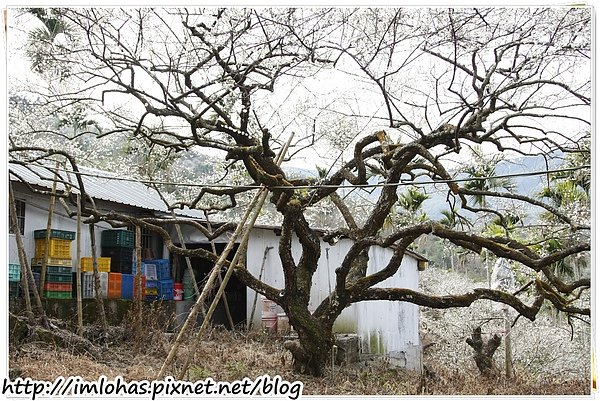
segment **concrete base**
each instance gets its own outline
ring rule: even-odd
[[[360,342],[357,334],[337,334],[335,341],[335,345],[337,348],[335,362],[338,365],[349,365],[359,361],[359,353],[360,355],[359,344]]]
[[[185,322],[188,316],[189,316],[190,310],[194,303],[194,299],[188,299],[190,300],[176,301],[174,302],[175,306],[175,325],[174,330],[178,332]]]

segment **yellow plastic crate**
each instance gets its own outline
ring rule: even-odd
[[[49,250],[48,257],[55,258],[71,258],[71,240],[60,239],[56,238],[51,238],[49,241]],[[45,251],[45,239],[35,239],[35,258],[43,258]]]
[[[69,257],[68,259],[62,258],[54,258],[48,257],[46,265],[50,266],[72,267],[72,261]],[[43,262],[43,258],[33,258],[32,261],[32,266],[41,266]]]
[[[99,272],[110,272],[110,268],[111,258],[109,257],[97,257],[98,269]],[[81,271],[88,272],[93,272],[93,257],[81,257]]]

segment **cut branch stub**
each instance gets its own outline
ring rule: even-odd
[[[474,329],[471,337],[466,339],[467,344],[473,348],[474,352],[474,359],[478,368],[483,376],[489,377],[496,376],[497,372],[494,363],[493,356],[495,352],[501,344],[501,337],[495,334],[485,342],[482,337],[481,327],[479,326]]]

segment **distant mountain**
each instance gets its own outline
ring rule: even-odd
[[[562,163],[562,153],[557,153],[548,159],[547,165],[543,156],[520,157],[504,160],[497,164],[496,169],[496,175],[498,176],[540,172],[557,169]],[[448,189],[446,185],[437,185],[441,189],[435,192],[431,191],[431,186],[425,187],[427,193],[432,197],[424,202],[423,208],[432,219],[436,220],[442,217],[441,211],[451,209],[446,201]],[[510,178],[515,186],[514,192],[531,197],[535,197],[538,192],[546,185],[547,176],[544,173],[539,175],[533,175],[514,177]],[[531,212],[530,218],[537,216],[541,210],[534,208]],[[466,175],[461,174],[456,178],[466,178]]]

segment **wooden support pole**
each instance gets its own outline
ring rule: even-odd
[[[194,295],[197,297],[201,294],[197,283],[191,262],[190,258],[187,256],[185,256],[185,260],[187,268],[193,283],[194,289]],[[175,224],[175,227],[182,249],[187,249],[185,243],[184,237],[179,224]],[[205,315],[205,308],[203,303],[201,307],[202,314]],[[173,218],[176,219],[176,214],[172,209],[171,213]]]
[[[141,240],[141,228],[137,224],[135,227],[135,246],[136,268],[136,275],[134,281],[134,288],[137,287],[137,293],[135,296],[135,324],[134,329],[137,335],[141,334],[142,332],[143,319],[142,302],[145,290],[142,281]]]
[[[10,216],[13,228],[21,266],[27,276],[23,281],[26,286],[24,290],[27,296],[26,303],[29,299],[29,289],[33,291],[34,300],[39,311],[43,327],[50,328],[50,325],[42,304],[38,289],[35,285],[35,281],[31,267],[28,261],[20,231],[17,217],[14,194],[13,192],[12,183],[9,182],[9,198]],[[29,302],[28,309],[28,313],[30,312],[30,318],[34,317],[31,304]],[[30,287],[29,283],[34,283]]]
[[[242,218],[233,233],[228,243],[215,264],[211,272],[202,292],[191,310],[158,374],[156,378],[161,379],[165,375],[167,368],[171,366],[176,356],[177,352],[185,337],[188,329],[195,320],[200,307],[208,296],[225,262],[227,257],[233,248],[237,239],[243,232],[245,227],[246,221],[251,217],[252,211],[258,208],[257,216],[268,193],[265,187],[261,187],[255,195]],[[280,165],[291,141],[292,137],[291,135],[287,142],[281,150],[276,163]],[[210,308],[204,319],[203,326],[211,319]],[[185,369],[180,372],[181,378],[185,373]],[[228,279],[226,274],[226,278],[222,282],[226,284]],[[233,261],[228,270],[232,270]],[[190,353],[189,357],[193,357],[193,353]],[[199,333],[202,334],[202,326]],[[194,349],[197,347],[194,342]],[[241,244],[239,248],[244,248]],[[241,252],[236,252],[237,256]],[[189,359],[185,362],[189,363]]]
[[[29,273],[28,275],[29,270],[27,266],[27,257],[25,253],[17,217],[16,216],[16,209],[14,197],[13,198],[12,184],[10,184],[9,199],[10,225],[15,236],[15,241],[16,243],[19,261],[21,268],[21,286],[23,289],[26,307],[27,317],[31,323],[34,318],[30,296]],[[35,287],[35,281],[34,283],[33,287]]]
[[[108,333],[108,325],[107,323],[103,300],[100,293],[100,280],[98,268],[98,262],[96,245],[95,230],[95,226],[93,222],[89,226],[92,254],[94,292],[95,298],[99,312],[104,336],[106,337]]]
[[[512,378],[513,374],[512,349],[511,338],[510,334],[511,330],[510,322],[508,312],[508,308],[504,306],[503,310],[504,314],[504,320],[505,342],[505,374],[507,378]]]
[[[82,296],[82,288],[81,265],[81,199],[81,195],[77,193],[77,206],[76,249],[76,284],[78,289],[76,302],[77,302],[78,333],[78,335],[83,336],[83,319]]]
[[[51,234],[51,229],[56,200],[57,172],[59,167],[59,163],[57,162],[52,186],[52,190],[50,198],[49,205],[45,238],[45,247],[40,272],[40,286],[39,291],[41,291],[43,297],[44,288],[46,280],[47,262],[49,255],[49,249]]]
[[[230,310],[226,294],[223,294],[223,298],[226,315],[231,328],[234,331],[235,327]],[[212,232],[212,227],[208,215],[207,211],[204,211],[205,217],[207,224],[208,229]],[[213,254],[217,255],[216,245],[215,244],[214,239],[210,239],[211,249]],[[218,277],[219,281],[219,285],[221,285],[223,281],[220,271]],[[206,317],[206,312],[203,311],[203,313]],[[238,247],[238,252],[242,251]]]
[[[201,326],[197,334],[191,350],[188,354],[183,366],[178,376],[178,380],[182,380],[189,367],[199,345],[203,334],[206,329],[222,295],[235,267],[238,263],[243,254],[245,254],[250,234],[255,223],[261,211],[263,205],[269,193],[266,187],[262,187],[257,194],[256,202],[252,204],[248,209],[250,213],[249,222],[246,226],[247,218],[240,222],[238,227],[242,226],[242,237],[238,249],[230,263],[222,282],[212,302]],[[280,165],[286,153],[293,136],[290,137],[282,149],[276,160],[276,164]],[[219,276],[221,267],[225,263],[225,259],[220,258],[214,267]],[[234,238],[232,238],[228,244],[228,246],[233,244]],[[208,289],[205,288],[203,293]]]
[[[254,318],[254,314],[255,314],[258,297],[258,293],[256,292],[255,291],[253,302],[253,304],[247,327],[247,331],[250,331],[252,329]],[[265,249],[261,266],[258,279],[261,282],[264,269],[266,263],[268,252],[274,247],[268,246]]]

